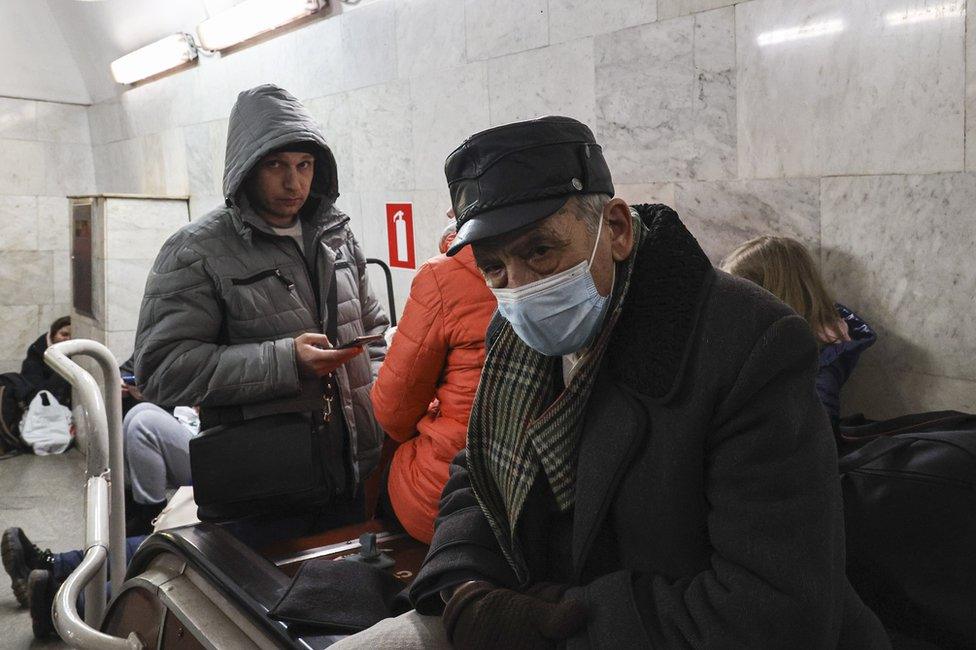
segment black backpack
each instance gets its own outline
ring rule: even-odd
[[[868,423],[847,431],[848,439],[870,437],[871,441],[841,457],[839,468],[843,487],[846,528],[848,575],[856,591],[888,628],[944,648],[976,648],[976,416],[954,412],[914,414],[886,422]]]
[[[30,447],[24,443],[20,436],[20,422],[36,391],[32,385],[18,373],[11,372],[0,374],[0,446],[8,450],[26,450]]]

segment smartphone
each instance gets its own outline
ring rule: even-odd
[[[338,345],[333,349],[346,349],[354,347],[360,347],[384,340],[384,335],[380,334],[368,335],[360,336],[348,342]]]
[[[121,373],[121,378],[122,382],[128,385],[136,385],[136,380],[134,374]]]

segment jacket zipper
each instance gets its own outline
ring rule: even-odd
[[[233,278],[231,281],[234,286],[239,286],[252,284],[269,277],[275,276],[283,283],[287,290],[291,291],[295,286],[291,279],[284,275],[279,268],[275,268],[266,270],[245,278]]]

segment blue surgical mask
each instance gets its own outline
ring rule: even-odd
[[[603,222],[602,217],[590,259],[558,273],[514,289],[491,289],[498,302],[498,310],[526,345],[547,356],[563,356],[577,352],[590,343],[602,323],[609,304],[610,295],[600,296],[591,273],[591,268],[598,244]]]

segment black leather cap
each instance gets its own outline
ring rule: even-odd
[[[497,127],[470,136],[445,161],[445,171],[456,217],[457,235],[447,253],[452,256],[467,244],[521,228],[558,211],[572,195],[594,193],[614,194],[611,176],[600,146],[587,126],[571,117],[547,116]]]

